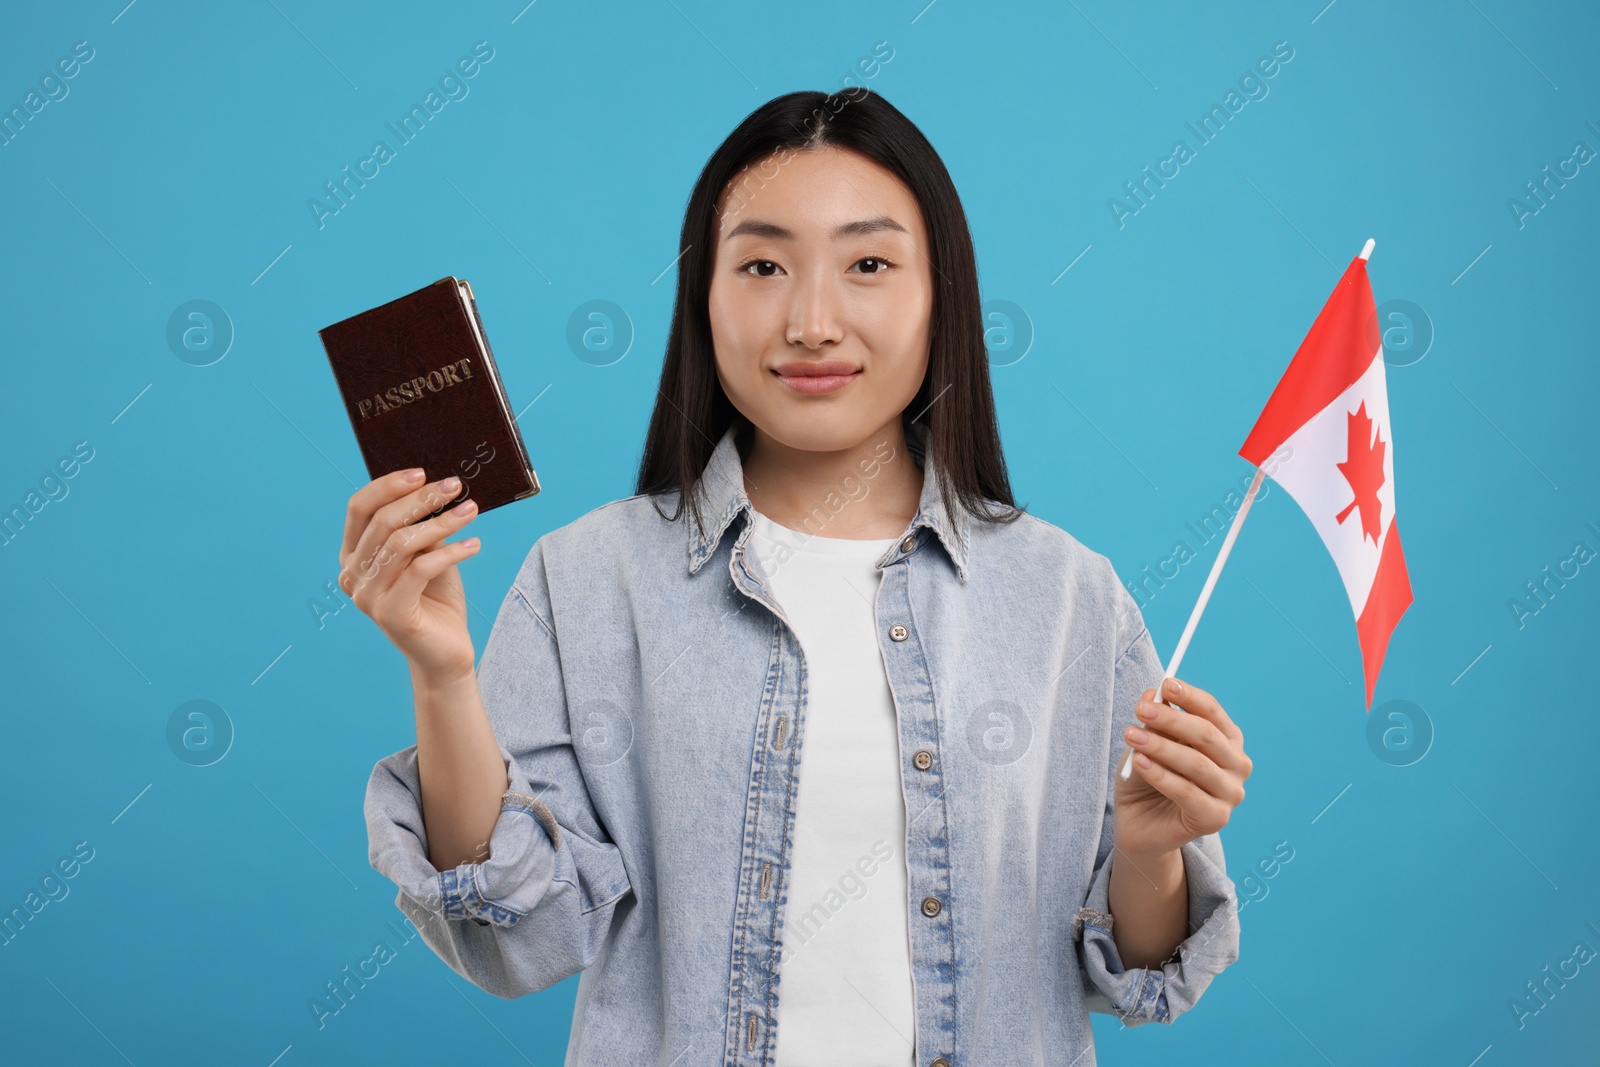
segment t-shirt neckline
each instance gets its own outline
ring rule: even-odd
[[[770,542],[783,545],[795,551],[809,554],[874,559],[881,556],[900,538],[866,539],[830,538],[784,526],[752,507],[750,510],[754,525],[754,532]]]

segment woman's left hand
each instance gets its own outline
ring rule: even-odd
[[[1125,741],[1133,750],[1133,773],[1125,780],[1116,776],[1114,839],[1117,848],[1133,856],[1157,856],[1174,851],[1195,838],[1220,830],[1246,794],[1242,784],[1252,771],[1252,762],[1243,749],[1243,734],[1210,693],[1174,679],[1165,680],[1166,705],[1153,703],[1155,690],[1146,690],[1136,710],[1141,725],[1126,728]]]

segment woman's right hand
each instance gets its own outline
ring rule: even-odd
[[[454,476],[424,486],[420,469],[387,473],[357,490],[349,500],[340,557],[339,585],[407,658],[414,673],[444,683],[474,673],[475,654],[467,623],[466,602],[457,562],[477,552],[479,544],[477,537],[444,545],[444,539],[460,530],[477,515],[476,505],[469,499],[433,518],[417,521],[457,495],[462,487]]]

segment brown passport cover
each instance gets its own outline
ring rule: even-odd
[[[470,496],[482,512],[537,493],[540,488],[488,344],[469,285],[453,276],[324,328],[319,332],[371,479],[402,468],[423,467],[428,483],[454,474],[462,480],[463,491],[428,517]]]

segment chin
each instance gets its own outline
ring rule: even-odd
[[[892,417],[890,413],[864,413],[842,405],[820,404],[814,399],[797,400],[786,398],[783,403],[768,406],[748,418],[769,437],[785,447],[811,452],[837,452],[856,447]]]

